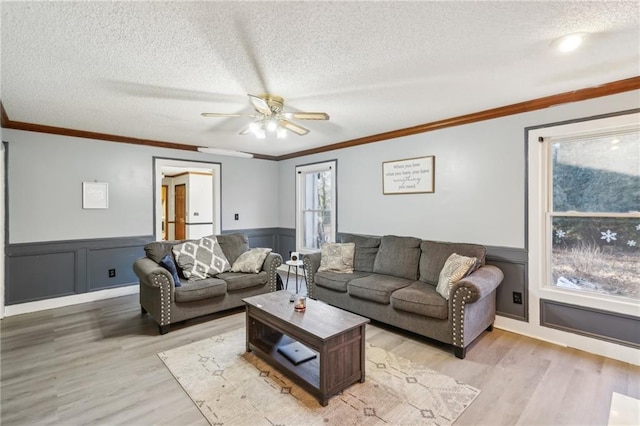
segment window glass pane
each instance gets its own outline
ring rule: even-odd
[[[308,249],[320,249],[323,242],[329,242],[331,233],[330,212],[307,211],[304,214],[304,247]]]
[[[306,188],[305,207],[306,210],[330,210],[332,202],[331,197],[331,171],[305,173],[305,184]]]
[[[304,197],[302,217],[303,231],[303,240],[302,244],[305,249],[320,249],[322,242],[330,242],[333,228],[332,219],[332,170],[320,171],[304,173]]]
[[[552,286],[565,289],[571,289],[625,297],[640,300],[640,218],[552,217]]]
[[[640,137],[638,132],[627,134],[604,136],[587,139],[552,142],[553,182],[553,211],[558,212],[576,211],[581,212],[612,212],[623,213],[640,210]]]

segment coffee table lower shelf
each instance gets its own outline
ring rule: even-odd
[[[318,391],[320,387],[319,372],[319,353],[316,352],[316,358],[296,365],[289,360],[282,354],[277,349],[281,346],[294,342],[295,341],[288,336],[280,333],[280,337],[275,342],[264,339],[257,339],[248,345],[250,350],[284,373],[298,384],[317,397],[319,396]],[[282,370],[288,370],[289,374]]]
[[[330,397],[340,392],[357,381],[365,382],[364,357],[365,324],[345,331],[327,339],[322,339],[279,319],[247,304],[247,351],[253,351],[258,356],[273,366],[315,397],[316,397],[322,406],[326,406]],[[295,341],[300,342],[316,353],[317,357],[296,365],[279,352],[277,348]]]

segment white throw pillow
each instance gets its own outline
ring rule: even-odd
[[[321,247],[321,261],[318,271],[328,271],[340,273],[353,273],[354,265],[355,243],[323,243]]]
[[[231,272],[259,273],[267,256],[273,250],[270,248],[253,248],[241,254],[231,267]]]
[[[473,269],[476,264],[477,260],[475,257],[469,257],[458,255],[457,253],[453,253],[448,258],[440,273],[436,291],[449,301],[451,287],[461,279],[465,277]]]
[[[177,264],[182,269],[184,277],[190,280],[197,280],[215,276],[230,269],[230,265],[223,252],[215,236],[201,238],[201,239],[193,241],[189,241],[173,246],[172,250]]]

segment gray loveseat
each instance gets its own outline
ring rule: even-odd
[[[178,276],[181,286],[176,287],[171,272],[159,264],[165,255],[173,256],[172,248],[185,241],[159,241],[148,243],[145,247],[146,256],[136,260],[133,265],[133,269],[140,281],[140,302],[143,315],[147,313],[158,323],[160,334],[168,333],[170,324],[236,307],[243,306],[243,298],[276,290],[276,281],[277,269],[282,263],[282,255],[271,252],[266,258],[259,273],[233,272],[222,272],[214,277],[190,281],[186,279],[178,267]],[[247,236],[241,233],[216,235],[218,243],[230,265],[233,265],[240,255],[250,250]]]
[[[340,242],[355,243],[354,273],[340,273],[328,271],[318,271],[321,261],[321,252],[303,256],[307,273],[309,297],[324,301],[330,304],[384,323],[388,324],[452,345],[456,357],[464,359],[467,347],[485,330],[492,330],[495,314],[496,289],[503,279],[503,272],[495,266],[485,264],[486,249],[482,245],[431,241],[410,237],[388,236],[376,237],[351,234],[343,234]],[[440,273],[451,253],[477,258],[476,269],[451,287],[448,300],[435,290]]]

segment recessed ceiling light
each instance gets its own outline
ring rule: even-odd
[[[555,40],[551,43],[551,47],[552,47],[563,53],[567,53],[576,50],[582,43],[587,33],[581,32],[566,35],[559,38]]]

